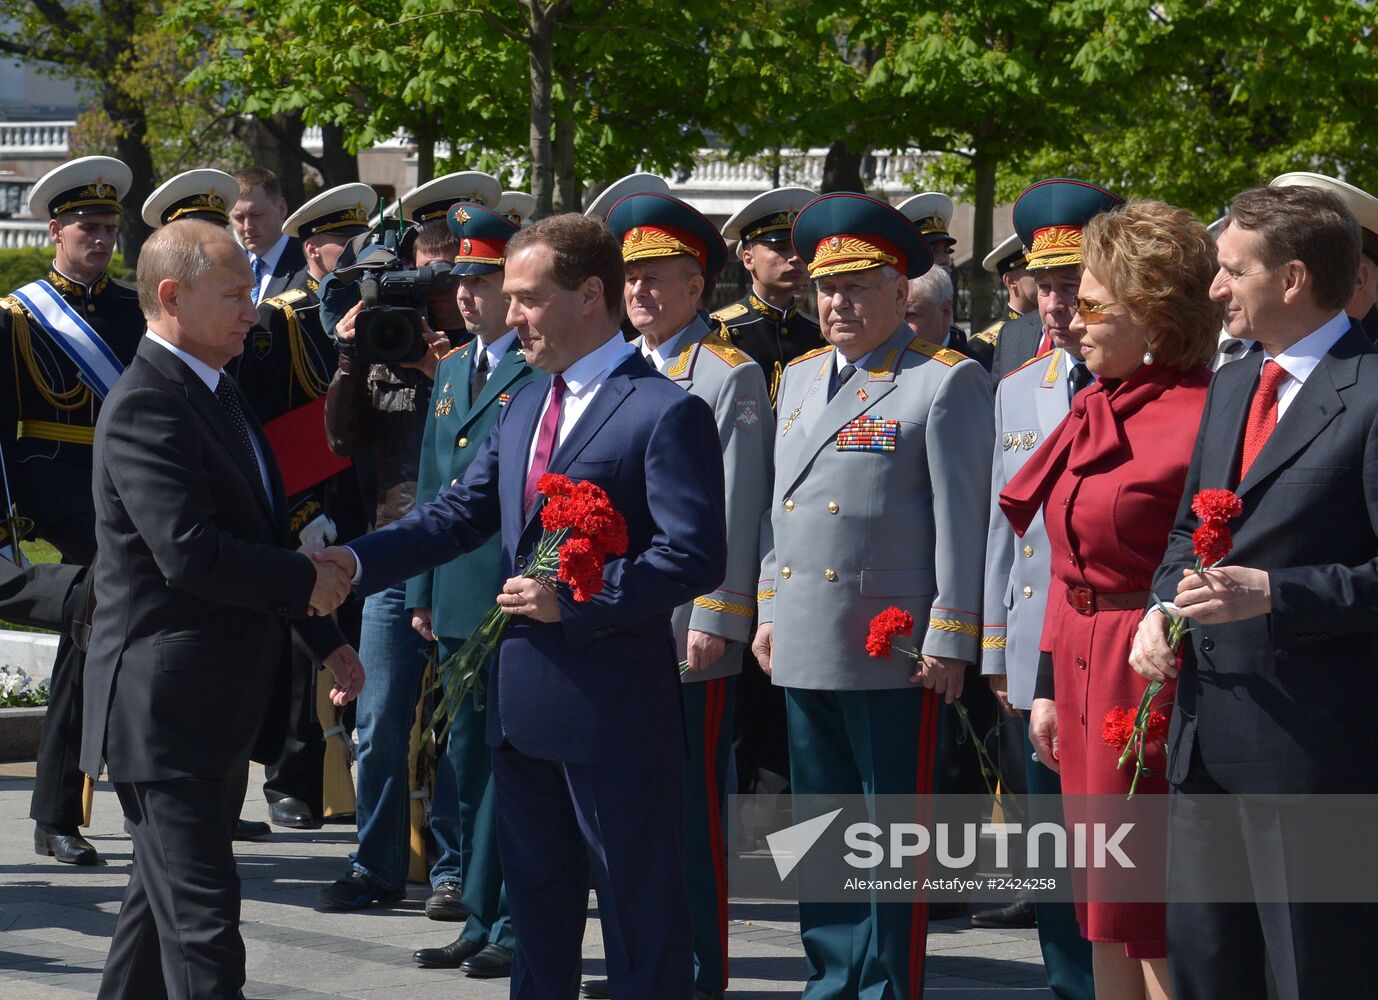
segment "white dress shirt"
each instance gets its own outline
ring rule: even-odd
[[[562,401],[555,450],[566,440],[579,418],[588,408],[611,372],[636,352],[636,348],[622,337],[620,330],[602,345],[572,364],[561,373],[566,386]],[[533,435],[527,458],[528,474],[534,461],[540,423],[538,418],[537,433]],[[550,401],[549,389],[540,411],[543,416]]]
[[[697,318],[697,316],[672,336],[653,349],[649,348],[645,341],[644,336],[641,340],[641,351],[651,365],[658,371],[663,373],[666,367],[673,358],[677,357],[680,343],[685,333]]]
[[[164,339],[150,329],[144,335],[152,342],[166,349],[188,366],[214,395],[224,372],[210,367],[204,362]],[[265,495],[271,500],[272,492],[268,478],[265,457],[256,435],[251,430],[249,436]],[[247,413],[247,403],[242,402]]]
[[[1348,330],[1351,324],[1349,317],[1342,310],[1336,316],[1274,357],[1265,350],[1265,360],[1273,360],[1285,370],[1288,376],[1281,384],[1278,391],[1278,420],[1280,420],[1308,377],[1312,374],[1322,359]]]
[[[284,233],[269,251],[259,258],[263,264],[263,272],[260,278],[257,295],[255,297],[255,302],[261,302],[265,296],[266,290],[277,264],[281,258],[289,240],[288,235]],[[255,255],[251,253],[250,257],[251,261]]]

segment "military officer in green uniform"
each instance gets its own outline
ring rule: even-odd
[[[727,221],[722,230],[724,240],[736,243],[736,252],[751,277],[751,289],[744,298],[712,313],[709,318],[719,324],[728,340],[758,364],[766,375],[773,404],[784,367],[797,357],[824,344],[817,323],[798,311],[797,298],[805,292],[808,279],[789,236],[795,215],[815,194],[805,188],[785,186],[757,196]]]
[[[752,649],[787,698],[793,795],[926,794],[932,792],[939,705],[961,695],[966,666],[979,659],[985,536],[994,425],[988,376],[978,363],[915,337],[903,320],[909,280],[932,267],[928,246],[915,226],[888,204],[857,194],[835,192],[804,206],[793,227],[794,240],[814,279],[823,334],[831,346],[796,359],[786,370],[778,398],[774,488],[757,596],[760,622]],[[922,895],[912,903],[800,902],[800,927],[810,972],[805,1000],[868,996],[913,1000],[922,995],[928,906]],[[912,614],[921,661],[869,658],[865,644],[871,618],[892,604]]]
[[[338,360],[336,344],[324,331],[316,292],[322,279],[332,270],[350,238],[368,230],[368,213],[376,199],[369,184],[349,183],[319,193],[283,222],[283,232],[300,246],[308,268],[301,287],[291,287],[258,302],[259,323],[249,333],[243,353],[228,366],[268,436],[284,478],[291,528],[303,544],[326,543],[365,529],[366,519],[357,480],[349,461],[329,452],[324,429],[324,397]],[[264,792],[273,825],[310,830],[320,826],[328,807],[323,799],[324,731],[318,712],[314,681],[317,669],[303,649],[294,646],[291,724],[282,756],[267,767]],[[357,605],[349,604],[340,613],[341,627],[357,642]],[[329,812],[352,811],[347,803],[331,802]],[[342,730],[331,737],[345,740]]]
[[[30,210],[46,219],[56,255],[46,275],[11,292],[0,310],[0,374],[6,389],[0,395],[0,442],[13,501],[20,516],[33,524],[32,536],[51,543],[68,564],[90,565],[96,550],[91,484],[93,431],[102,400],[134,355],[145,326],[135,290],[112,279],[107,271],[115,246],[122,199],[132,183],[129,167],[111,157],[89,156],[65,163],[40,178],[30,191]],[[35,851],[66,863],[89,865],[98,861],[94,848],[79,833],[84,779],[78,763],[81,722],[82,652],[68,635],[60,639],[52,678],[51,699],[42,732],[30,815],[35,821]]]
[[[621,241],[626,270],[624,300],[627,316],[639,333],[633,342],[660,372],[709,404],[716,417],[724,462],[728,563],[726,578],[714,591],[676,609],[672,621],[680,659],[689,754],[685,772],[685,869],[694,942],[694,997],[720,1000],[728,984],[726,846],[722,820],[726,800],[736,683],[753,616],[760,522],[769,500],[773,418],[766,381],[759,366],[711,328],[697,308],[705,283],[722,271],[727,249],[717,230],[694,208],[667,194],[645,193],[628,196],[613,206],[606,223]],[[605,982],[586,983],[585,996],[609,997]]]
[[[1037,308],[1037,284],[1027,268],[1027,257],[1023,246],[1017,234],[1013,234],[993,249],[982,261],[983,269],[999,277],[1007,292],[1007,298],[1004,315],[970,338],[990,344],[993,351],[1002,329],[1006,323],[1015,320]]]
[[[474,340],[446,355],[437,365],[431,409],[427,416],[418,469],[417,500],[428,501],[460,479],[514,394],[535,377],[506,318],[507,302],[502,293],[506,243],[520,227],[507,216],[475,204],[455,204],[449,211],[449,228],[460,242],[453,273],[460,278],[456,302]],[[491,764],[481,700],[466,698],[449,730],[443,758],[438,762],[430,822],[439,855],[430,873],[434,893],[455,893],[469,914],[457,939],[444,947],[418,949],[413,958],[423,967],[458,968],[474,978],[509,975],[515,941],[508,916],[497,849]],[[439,663],[451,657],[491,608],[505,578],[501,570],[501,539],[495,535],[483,547],[408,582],[405,599],[415,627],[426,640],[437,642]]]

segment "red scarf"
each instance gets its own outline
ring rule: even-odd
[[[1000,496],[1000,507],[1021,538],[1065,469],[1082,475],[1103,461],[1119,455],[1123,461],[1131,456],[1121,423],[1175,385],[1206,386],[1212,373],[1203,368],[1187,372],[1156,365],[1143,365],[1124,381],[1099,380],[1074,396],[1069,413],[1008,484]],[[1105,461],[1107,469],[1116,463]]]

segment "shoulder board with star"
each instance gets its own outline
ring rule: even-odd
[[[264,301],[263,304],[279,308],[286,306],[296,306],[308,297],[309,293],[305,290],[300,288],[294,288],[285,291]]]
[[[1031,358],[1017,368],[1007,373],[1002,379],[1006,379],[1018,372],[1047,359],[1057,348],[1051,348],[1048,350]]]
[[[978,333],[972,335],[972,339],[976,339],[994,345],[997,341],[1000,333],[1006,321],[1004,320],[997,320],[982,330]]]
[[[934,345],[916,336],[907,346],[907,350],[926,356],[948,366],[953,366],[966,359],[965,355],[950,349]]]
[[[734,346],[719,334],[715,334],[704,338],[702,342],[705,348],[734,368],[752,360],[747,354]]]
[[[741,302],[737,302],[724,307],[709,314],[710,319],[720,322],[725,323],[745,315],[749,312],[747,306]]]
[[[826,345],[801,355],[789,362],[790,367],[813,358],[815,358],[833,349],[831,345]]]

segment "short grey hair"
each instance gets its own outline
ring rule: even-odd
[[[162,315],[157,289],[163,280],[170,279],[181,285],[188,285],[209,272],[214,265],[206,247],[221,241],[233,245],[232,239],[224,228],[202,220],[187,219],[173,222],[157,230],[142,247],[136,270],[139,305],[146,319],[156,319]]]
[[[953,283],[944,268],[934,266],[922,275],[909,280],[908,300],[912,302],[916,299],[932,302],[939,310],[952,303],[955,295]]]

